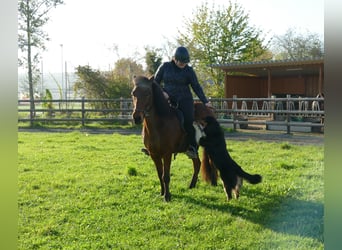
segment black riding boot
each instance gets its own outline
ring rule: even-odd
[[[195,136],[195,130],[192,124],[191,126],[189,126],[185,127],[187,131],[187,138],[189,143],[189,147],[187,151],[185,152],[187,156],[191,159],[198,158],[198,147]]]

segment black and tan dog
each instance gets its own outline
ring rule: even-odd
[[[254,184],[260,183],[262,181],[262,177],[258,174],[252,175],[244,171],[231,157],[228,152],[225,139],[224,134],[221,127],[217,120],[214,117],[208,116],[204,118],[202,125],[205,135],[199,139],[199,145],[203,146],[205,150],[209,157],[211,163],[219,170],[220,176],[223,182],[224,188],[227,196],[228,202],[232,197],[232,191],[237,199],[239,196],[239,190],[242,185],[242,179],[246,179],[249,183]]]

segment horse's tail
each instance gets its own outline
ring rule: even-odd
[[[258,174],[256,174],[252,175],[244,171],[238,164],[234,162],[236,166],[236,169],[237,175],[248,181],[249,183],[253,184],[257,184],[261,182],[262,180],[262,176]]]
[[[206,151],[205,152],[205,148],[203,148],[202,158],[201,165],[201,170],[202,178],[207,182],[212,184],[210,185],[216,186],[217,184],[217,179],[218,173],[217,175],[217,170],[209,158],[209,157]]]

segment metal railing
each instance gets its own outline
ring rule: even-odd
[[[235,130],[239,126],[243,128],[249,125],[261,125],[268,126],[272,125],[285,126],[288,133],[290,133],[292,127],[315,127],[320,128],[324,127],[324,98],[310,97],[290,97],[289,95],[285,98],[239,98],[235,96],[232,98],[211,98],[210,100],[213,104],[216,115],[220,123],[225,124],[231,124]],[[88,123],[101,121],[106,122],[129,122],[133,120],[131,116],[133,109],[132,98],[102,99],[84,99],[64,100],[34,100],[35,107],[34,114],[30,109],[30,100],[18,100],[18,122],[29,122],[32,124],[35,122],[54,123],[69,122],[80,123],[83,127]]]

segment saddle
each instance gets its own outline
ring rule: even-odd
[[[179,122],[181,130],[182,129],[185,133],[186,131],[184,127],[184,115],[182,111],[178,108],[178,102],[174,101],[171,101],[171,99],[168,99],[170,108],[174,111],[174,112]],[[187,146],[188,145],[186,141],[183,142],[183,143],[179,145],[179,150],[178,152],[181,152],[185,150]],[[145,148],[142,148],[141,150],[145,155],[150,156],[150,155],[149,151]],[[177,151],[175,154],[174,152],[174,159],[176,159]],[[182,150],[183,148],[184,150]]]

